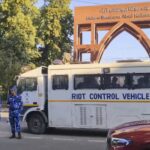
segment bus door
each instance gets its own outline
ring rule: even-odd
[[[71,111],[72,105],[70,101],[69,100],[70,96],[69,83],[69,75],[67,74],[58,74],[60,72],[57,72],[57,74],[53,74],[51,77],[52,77],[52,83],[50,79],[49,80],[49,88],[51,91],[49,90],[48,95],[49,93],[49,97],[48,97],[50,102],[48,104],[49,110],[48,108],[49,114],[49,120],[50,126],[55,127],[70,127],[72,126]]]
[[[30,77],[32,78],[26,77],[28,78],[22,78],[20,79],[17,87],[18,91],[18,94],[22,96],[22,98],[24,105],[37,105],[37,78],[35,77]]]

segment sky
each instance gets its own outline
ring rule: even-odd
[[[146,51],[142,45],[132,36],[128,33],[124,31],[115,38],[109,45],[102,56],[101,63],[113,62],[119,60],[134,59],[149,60],[149,57]],[[150,0],[71,0],[71,4],[70,7],[74,12],[74,8],[76,7],[83,6],[87,6],[111,4],[118,4],[142,2],[150,2]],[[83,39],[85,43],[88,43],[90,38],[88,34],[84,34],[85,38]],[[142,31],[144,31],[149,38],[150,38],[150,29],[145,29]],[[101,32],[103,33],[99,33],[99,39],[102,39],[107,32]],[[43,0],[39,0],[38,2],[38,6],[40,6],[43,4]],[[88,61],[89,59],[90,58],[86,55],[84,58],[85,61]]]

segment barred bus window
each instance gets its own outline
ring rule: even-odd
[[[67,91],[68,87],[68,76],[66,75],[54,75],[53,77],[53,81],[52,86],[53,90],[60,89],[66,89]]]
[[[37,78],[27,78],[26,81],[26,91],[36,91],[37,89]]]
[[[100,76],[98,75],[75,75],[74,78],[74,89],[99,89],[100,88],[101,80]]]
[[[120,75],[115,74],[111,75],[105,75],[104,78],[104,87],[107,89],[114,89],[123,88],[127,88],[128,87],[127,82],[126,75]]]
[[[133,75],[132,76],[132,87],[135,89],[146,88],[150,88],[150,74],[135,74]]]

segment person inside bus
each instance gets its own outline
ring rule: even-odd
[[[140,77],[138,80],[137,88],[138,87],[139,88],[143,88],[145,86],[144,83],[144,77]]]
[[[95,89],[99,88],[100,85],[99,85],[97,81],[94,77],[86,76],[84,77],[84,81],[80,82],[77,86],[77,88],[82,89],[91,89],[89,88],[93,89],[97,88]]]
[[[87,77],[83,77],[83,80],[82,81],[78,83],[77,88],[82,89],[86,89],[88,86],[89,82],[89,78]]]
[[[112,89],[113,88],[117,88],[121,86],[117,83],[118,81],[118,79],[115,75],[112,79],[111,84]]]
[[[138,87],[140,88],[144,88],[148,87],[149,81],[148,77],[145,76],[138,79]]]
[[[145,88],[149,88],[149,77],[148,76],[144,76],[143,80],[144,82],[144,86]]]
[[[96,77],[89,77],[88,81],[87,79],[88,86],[89,88],[94,89],[98,89],[100,86],[100,81],[98,81]]]

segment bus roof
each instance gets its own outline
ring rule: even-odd
[[[132,61],[126,62],[128,61],[123,62],[121,61],[119,62],[113,63],[101,64],[97,63],[81,64],[70,64],[54,65],[49,65],[48,69],[53,70],[57,70],[72,69],[79,69],[94,68],[109,68],[124,67],[143,67],[141,66],[146,67],[150,67],[150,61],[142,61],[136,62]]]
[[[18,76],[21,77],[31,77],[29,76],[34,77],[35,76],[36,78],[37,75],[40,76],[42,75],[42,69],[43,67],[46,68],[43,66],[39,67],[38,67],[34,69],[21,74],[21,75]]]

